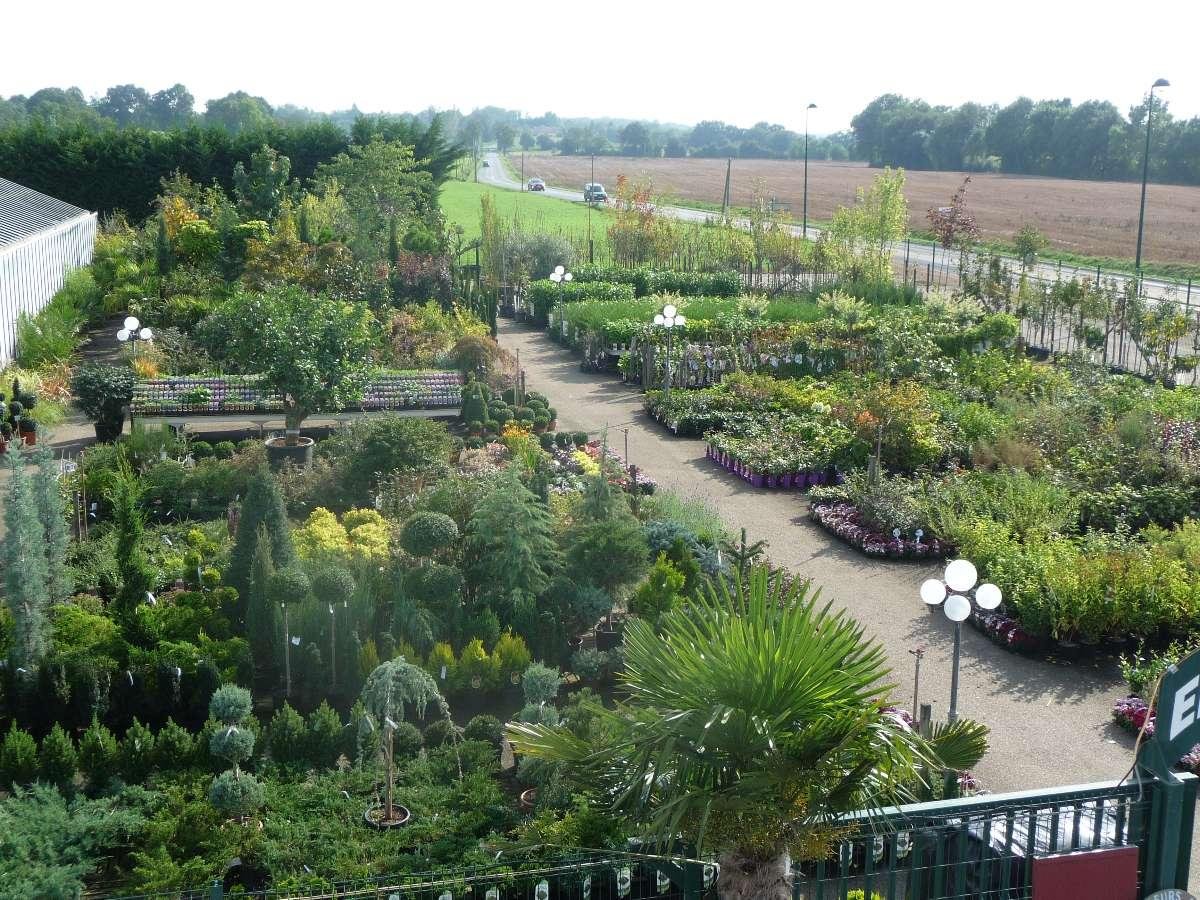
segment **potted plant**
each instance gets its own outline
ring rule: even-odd
[[[113,441],[121,434],[125,419],[125,411],[133,400],[134,374],[128,367],[99,364],[85,364],[77,369],[72,379],[72,391],[78,404],[85,414],[93,420],[97,440],[103,442]]]
[[[37,423],[30,415],[23,415],[18,421],[18,430],[23,443],[28,446],[36,445],[37,431]]]
[[[353,408],[360,403],[372,372],[371,355],[375,345],[370,311],[361,305],[344,302],[324,295],[312,296],[297,286],[282,286],[263,294],[239,293],[219,311],[220,324],[227,336],[227,355],[244,371],[261,373],[263,383],[281,397],[287,434],[266,440],[268,462],[278,469],[287,459],[307,467],[312,458],[313,439],[300,436],[301,422],[312,413]]]
[[[364,813],[364,820],[373,827],[383,829],[399,827],[411,821],[411,813],[407,808],[394,802],[394,734],[406,711],[411,709],[420,717],[424,717],[428,704],[433,703],[444,718],[449,721],[449,708],[439,691],[436,683],[427,672],[397,657],[376,667],[368,677],[362,691],[361,699],[371,718],[364,720],[368,728],[376,727],[371,720],[377,723],[383,734],[381,751],[386,768],[385,798],[383,803],[369,807]]]
[[[13,434],[13,427],[7,420],[0,423],[0,453],[7,453],[7,445]]]

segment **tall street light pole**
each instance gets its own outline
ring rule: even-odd
[[[805,117],[804,158],[803,181],[803,197],[802,236],[807,240],[807,205],[808,183],[808,163],[809,141],[809,112],[813,109],[817,108],[815,103],[811,103],[806,108]]]
[[[958,720],[958,694],[961,651],[961,623],[971,616],[973,604],[986,611],[995,610],[1002,601],[1002,591],[991,583],[978,584],[978,575],[976,567],[966,559],[956,559],[946,566],[944,579],[928,579],[921,585],[920,594],[921,600],[931,607],[941,605],[947,618],[954,623],[953,656],[950,704],[947,718],[950,724]]]
[[[1151,130],[1154,104],[1154,89],[1162,87],[1169,87],[1169,80],[1160,77],[1153,84],[1150,90],[1147,111],[1146,134],[1141,189],[1139,219],[1135,263],[1135,271],[1140,283],[1145,210],[1151,138]]]
[[[683,327],[686,323],[686,317],[680,314],[675,304],[666,304],[661,313],[655,315],[653,323],[656,327],[662,328],[666,331],[667,341],[663,384],[664,404],[669,404],[672,378],[671,364],[672,360],[673,343],[672,339],[674,330]]]

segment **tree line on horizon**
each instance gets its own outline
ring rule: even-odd
[[[898,166],[915,170],[987,171],[1098,180],[1134,180],[1141,175],[1148,98],[1124,114],[1108,101],[1034,100],[1022,97],[1003,107],[969,102],[956,107],[938,106],[889,92],[874,99],[852,121],[850,130],[828,135],[809,135],[809,157],[820,160],[861,160],[873,166]],[[440,134],[453,145],[469,148],[494,143],[502,151],[539,149],[570,155],[795,159],[803,155],[803,135],[774,123],[760,122],[747,129],[717,120],[705,120],[693,126],[618,118],[563,118],[550,111],[536,117],[493,105],[470,111],[428,109],[384,118],[428,129],[436,119]],[[0,142],[7,142],[16,131],[42,128],[104,130],[112,127],[172,131],[196,125],[219,129],[234,135],[290,127],[331,126],[349,137],[366,115],[356,107],[327,113],[289,104],[275,106],[242,90],[211,100],[198,112],[194,97],[182,83],[153,93],[128,83],[109,88],[104,95],[89,99],[77,88],[44,88],[29,96],[0,97]],[[1152,181],[1200,185],[1200,117],[1176,121],[1162,98],[1155,98],[1150,173]]]

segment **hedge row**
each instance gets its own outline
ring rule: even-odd
[[[634,297],[634,288],[631,284],[596,281],[584,283],[576,281],[561,283],[555,283],[548,280],[540,280],[530,284],[528,295],[535,321],[540,324],[547,324],[552,309],[559,303],[569,303],[585,301],[632,301]]]
[[[614,266],[586,264],[577,268],[574,273],[576,283],[606,282],[632,285],[637,297],[641,297],[664,293],[676,293],[682,296],[702,296],[733,297],[741,294],[742,284],[739,274],[731,271],[710,273],[651,270],[646,268],[631,269]]]

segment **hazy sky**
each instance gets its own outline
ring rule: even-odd
[[[725,4],[655,0],[447,2],[195,0],[189,3],[0,0],[0,95],[28,94],[44,86],[79,86],[89,97],[114,84],[132,82],[154,91],[182,81],[202,103],[240,88],[275,104],[291,103],[326,111],[356,104],[365,111],[498,105],[536,115],[548,110],[567,116],[619,116],[686,123],[714,117],[745,127],[764,119],[800,130],[807,102],[818,103],[810,124],[814,134],[839,130],[872,98],[889,90],[947,105],[972,100],[1005,104],[1020,95],[1112,100],[1124,113],[1158,76],[1173,81],[1164,95],[1176,117],[1200,116],[1200,1],[1029,0],[890,3],[862,0],[823,2],[746,0]]]

